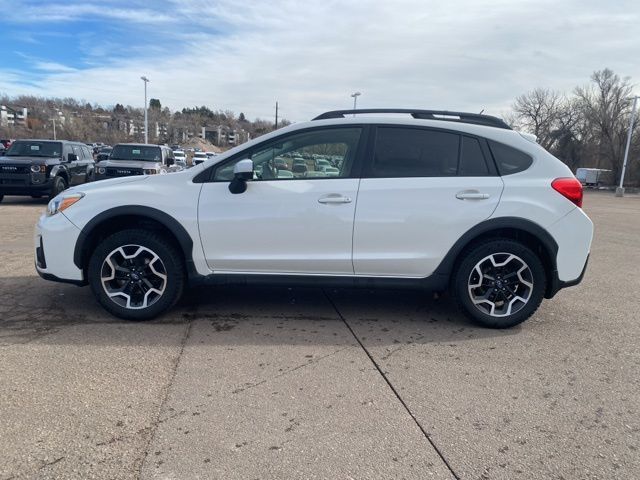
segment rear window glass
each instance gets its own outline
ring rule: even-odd
[[[477,139],[464,136],[462,138],[460,162],[458,176],[485,176],[489,175],[489,170],[479,142]]]
[[[521,151],[500,143],[492,141],[488,141],[489,145],[497,166],[500,175],[507,175],[521,172],[529,168],[533,162],[533,158],[527,154]]]
[[[116,145],[111,152],[110,160],[126,160],[149,161],[161,162],[161,151],[160,147],[136,145],[133,146],[129,145]]]
[[[418,177],[455,176],[457,172],[458,156],[460,135],[450,133],[418,129],[388,127],[377,128],[375,151],[372,173],[373,177]]]

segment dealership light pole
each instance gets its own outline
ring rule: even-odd
[[[142,76],[141,79],[144,83],[145,108],[144,113],[145,113],[144,118],[144,123],[145,133],[144,138],[145,144],[148,143],[148,115],[147,92],[147,84],[149,80],[146,76]]]
[[[619,186],[616,190],[615,197],[622,197],[624,194],[624,189],[623,185],[625,173],[627,165],[628,157],[634,124],[635,119],[636,107],[639,96],[634,96],[633,99],[632,109],[629,128],[628,133],[624,156],[622,172],[621,173]]]
[[[354,101],[353,110],[356,110],[357,104],[357,97],[361,95],[361,93],[360,92],[356,92],[352,94],[351,93],[351,97],[353,97]],[[355,118],[355,114],[354,112],[354,116]]]
[[[56,135],[56,125],[55,118],[52,119],[53,129],[53,140],[57,140]]]

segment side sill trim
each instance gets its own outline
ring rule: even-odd
[[[442,291],[447,289],[448,281],[448,276],[435,274],[424,278],[395,278],[373,277],[340,276],[263,274],[235,274],[213,274],[202,276],[195,276],[190,278],[190,284],[195,286],[200,285],[233,285],[286,286],[352,288],[387,288],[414,289],[430,291]]]

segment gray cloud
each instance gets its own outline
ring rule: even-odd
[[[169,56],[160,50],[148,54],[139,48],[127,59],[113,64],[105,57],[103,64],[78,71],[52,71],[38,78],[34,86],[23,86],[15,75],[0,81],[0,88],[9,94],[28,93],[57,96],[74,96],[105,104],[122,103],[140,105],[142,88],[141,73],[150,77],[150,94],[173,108],[199,104],[242,112],[251,117],[271,117],[276,99],[280,102],[282,115],[295,121],[305,120],[324,110],[351,106],[350,92],[360,91],[359,107],[411,107],[471,110],[499,114],[507,109],[517,95],[540,86],[566,91],[587,81],[593,70],[609,67],[622,76],[640,77],[640,66],[634,57],[640,44],[640,5],[636,2],[553,1],[461,0],[434,2],[421,0],[379,1],[338,1],[296,2],[289,0],[258,1],[245,4],[224,0],[214,3],[195,0],[173,0],[171,8],[152,14],[151,22],[171,17],[176,30],[166,37],[168,42],[179,42],[179,53]],[[117,4],[110,13],[108,6],[86,9],[90,14],[126,20],[131,11]],[[49,8],[53,19],[58,8]]]

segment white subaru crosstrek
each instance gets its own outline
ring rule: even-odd
[[[186,283],[266,283],[356,286],[415,287],[430,291],[450,291],[465,314],[487,327],[511,327],[535,313],[543,298],[551,298],[562,288],[580,283],[586,267],[593,233],[592,223],[582,210],[582,187],[566,166],[527,136],[514,131],[500,119],[484,115],[423,110],[367,110],[326,112],[312,121],[283,128],[235,148],[186,171],[168,175],[119,178],[71,188],[54,198],[37,224],[35,243],[36,270],[45,279],[88,285],[104,308],[116,316],[134,320],[150,319],[172,307],[181,296]],[[315,155],[334,158],[337,174],[314,176],[311,161],[308,176],[290,176],[291,158]]]

